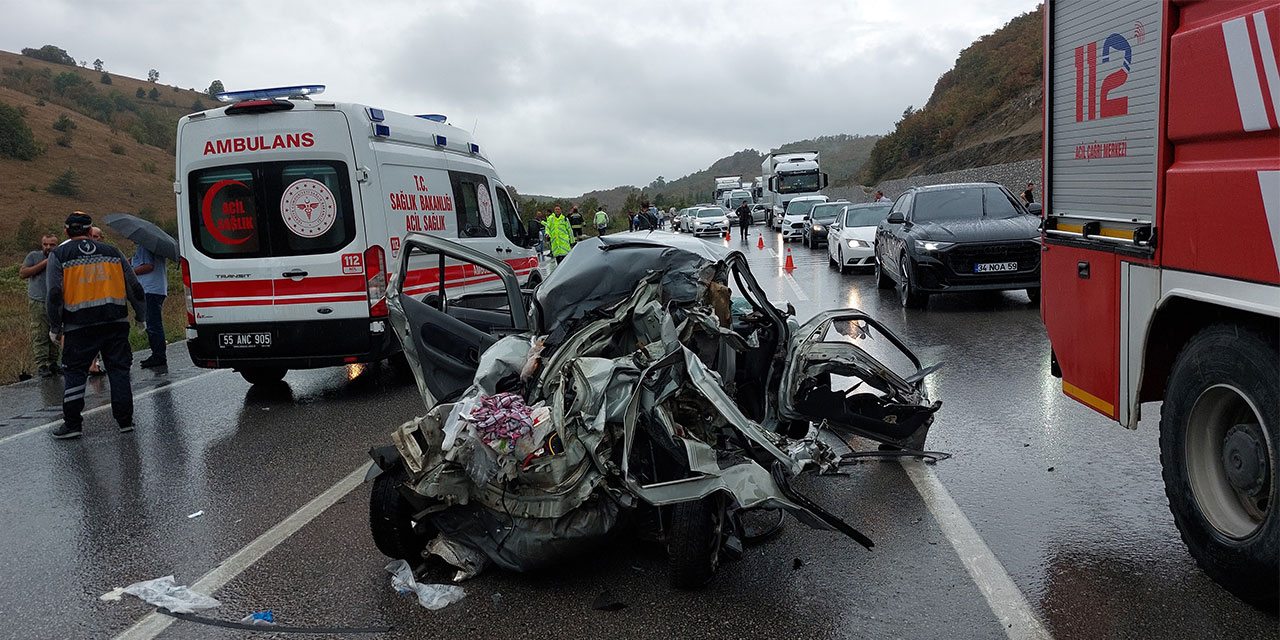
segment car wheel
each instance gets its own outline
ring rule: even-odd
[[[698,589],[709,583],[717,568],[726,526],[727,515],[724,497],[718,493],[699,500],[679,503],[672,508],[671,523],[666,533],[669,562],[669,577],[672,587],[684,590]]]
[[[1204,329],[1189,341],[1173,363],[1161,412],[1160,433],[1161,462],[1167,497],[1177,526],[1190,553],[1209,576],[1232,593],[1259,608],[1275,612],[1280,591],[1280,493],[1277,481],[1280,461],[1280,362],[1275,337],[1237,326],[1217,325]]]
[[[828,250],[827,250],[829,267],[834,268],[838,266],[835,256]]]
[[[873,250],[874,278],[878,289],[888,289],[893,287],[894,283],[883,269],[880,261],[878,248],[877,250]]]
[[[911,277],[912,269],[908,257],[904,254],[899,258],[900,278],[897,286],[901,304],[904,308],[917,309],[925,307],[929,295],[918,291]]]
[[[400,492],[399,488],[408,478],[403,468],[398,467],[385,471],[374,478],[370,501],[369,521],[372,537],[378,550],[388,557],[415,562],[421,559],[421,553],[428,540],[434,537],[434,531],[424,531],[430,526],[425,526],[415,529],[412,519],[413,509],[409,502]]]
[[[1038,304],[1040,300],[1040,295],[1041,289],[1038,287],[1026,289],[1026,293],[1028,297],[1031,304]]]
[[[284,367],[257,367],[243,369],[238,371],[244,379],[252,385],[265,384],[269,384],[281,381],[286,374],[288,369]]]
[[[838,250],[838,260],[837,264],[839,273],[844,274],[847,272],[847,268],[846,263],[843,257],[843,252],[842,248]]]

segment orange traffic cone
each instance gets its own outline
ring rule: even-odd
[[[762,236],[758,238],[757,248],[759,249],[763,249],[765,248],[763,240],[763,236]]]
[[[725,241],[731,240],[731,228],[726,228],[725,237]]]
[[[785,262],[784,269],[788,271],[794,270],[795,266],[792,259],[791,250],[789,246],[787,249]]]

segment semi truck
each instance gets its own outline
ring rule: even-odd
[[[1280,6],[1272,1],[1135,0],[1121,4],[1063,0],[1045,5],[1044,209],[1041,312],[1051,344],[1050,365],[1065,394],[1129,429],[1136,429],[1146,403],[1159,403],[1160,460],[1167,499],[1181,537],[1196,563],[1219,584],[1256,607],[1276,611],[1280,588],[1280,354],[1280,122],[1280,86],[1276,50],[1280,42]]]
[[[714,178],[715,182],[712,201],[718,203],[722,201],[725,193],[741,188],[739,183],[742,176],[735,175],[733,176],[718,176]]]
[[[764,157],[761,168],[761,180],[762,192],[758,201],[764,203],[773,212],[770,217],[783,215],[787,204],[794,196],[815,193],[827,186],[828,179],[827,174],[821,172],[819,162],[819,152],[815,151],[771,153]]]

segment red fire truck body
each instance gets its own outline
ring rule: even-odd
[[[1122,2],[1070,0],[1047,3],[1045,32],[1044,231],[1041,308],[1064,393],[1129,428],[1137,428],[1142,403],[1161,401],[1161,458],[1171,510],[1191,554],[1213,578],[1251,603],[1275,609],[1280,571],[1280,492],[1276,488],[1280,461],[1280,358],[1276,354],[1280,327],[1280,105],[1280,6],[1273,2],[1142,0]]]

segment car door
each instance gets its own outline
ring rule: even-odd
[[[400,341],[424,399],[428,406],[455,396],[471,385],[482,354],[504,334],[528,330],[527,309],[515,271],[501,258],[437,236],[411,234],[405,238],[396,272],[390,284],[388,295],[389,316],[397,337]],[[462,292],[452,287],[440,288],[439,283],[451,279],[446,273],[463,264],[474,273],[493,277],[501,283],[500,292],[488,293],[484,305],[467,305]],[[503,297],[497,303],[490,298]]]
[[[905,237],[903,231],[905,223],[890,223],[886,221],[881,224],[877,244],[879,248],[882,270],[886,273],[895,275],[901,272],[897,260],[904,252],[903,238]],[[905,217],[914,195],[909,193],[900,197],[891,208],[889,214],[900,213]]]
[[[817,314],[791,334],[787,358],[778,392],[778,411],[781,421],[824,423],[834,431],[868,438],[898,447],[921,449],[934,414],[942,403],[930,399],[924,384],[924,379],[942,365],[923,366],[917,356],[889,329],[861,311],[854,309],[836,309]]]

